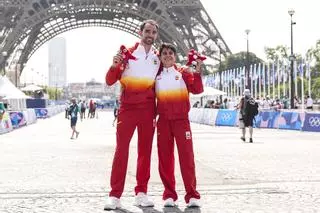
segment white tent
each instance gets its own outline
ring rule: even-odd
[[[204,87],[204,91],[200,94],[195,94],[197,95],[191,94],[192,99],[193,97],[196,98],[197,98],[209,96],[215,96],[226,95],[226,92],[224,92],[220,90],[216,89],[212,87]]]
[[[36,85],[32,84],[30,85],[29,85],[23,88],[20,89],[23,91],[33,91],[31,92],[42,90],[44,89]]]
[[[15,87],[11,81],[5,76],[0,76],[0,97],[12,96],[16,96],[21,97],[25,96],[25,95],[22,91]]]
[[[2,99],[7,101],[9,104],[11,110],[18,110],[25,109],[26,107],[26,99],[30,98],[30,97],[25,95],[24,93],[14,86],[10,80],[5,76],[0,76],[0,100]]]
[[[4,99],[2,100],[17,99],[33,99],[33,97],[28,96],[24,94],[23,95],[19,94],[11,94],[13,95],[8,95],[1,99]]]

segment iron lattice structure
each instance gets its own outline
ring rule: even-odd
[[[150,19],[156,20],[159,24],[160,29],[159,34],[160,40],[155,41],[157,46],[162,42],[172,42],[177,45],[181,56],[185,55],[190,48],[196,49],[215,61],[219,61],[223,57],[231,52],[218,30],[207,13],[200,0],[88,0],[0,0],[0,53],[6,52],[8,56],[0,55],[0,65],[6,62],[19,64],[23,66],[37,49],[46,42],[59,34],[76,28],[97,26],[100,27],[108,27],[124,31],[138,37],[139,26],[143,20]]]

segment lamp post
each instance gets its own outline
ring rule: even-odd
[[[251,88],[250,87],[249,74],[249,36],[250,30],[248,29],[246,29],[245,32],[247,36],[246,38],[247,40],[247,45],[246,60],[246,70],[245,74],[246,80],[245,84],[247,89]]]
[[[222,74],[221,59],[222,61],[221,54],[221,49],[219,46],[219,90],[222,91],[222,80],[221,76]],[[222,95],[220,95],[220,103],[222,103]]]
[[[18,87],[18,70],[20,73],[20,65],[21,64],[17,63],[15,69],[16,67],[15,72],[15,86]]]
[[[294,63],[295,57],[293,51],[293,25],[297,24],[295,23],[297,22],[293,22],[292,17],[294,15],[295,11],[291,9],[288,12],[289,16],[290,14],[290,18],[291,36],[291,53],[289,57],[290,63],[291,61],[290,72],[291,87],[290,91],[291,95],[290,100],[291,109],[295,108],[294,107],[294,90],[295,92],[294,83]]]
[[[3,62],[2,66],[3,65],[2,69],[3,71],[4,77],[6,74],[6,69],[5,71],[6,63],[6,59],[8,54],[5,50],[4,52],[3,50],[2,55],[4,59]]]

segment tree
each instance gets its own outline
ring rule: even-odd
[[[318,77],[312,80],[313,81],[312,85],[311,92],[313,98],[319,98],[320,96],[320,77]]]
[[[307,50],[306,57],[308,61],[312,64],[311,69],[311,83],[312,87],[311,92],[313,98],[319,98],[320,96],[320,40],[318,40],[315,45],[315,46]]]
[[[226,57],[225,61],[221,62],[221,66],[217,65],[216,68],[217,71],[229,70],[230,69],[238,68],[246,66],[247,62],[247,53],[243,51],[238,53],[230,55]],[[249,64],[254,64],[263,63],[263,60],[259,58],[253,53],[250,52],[249,55]],[[220,66],[220,70],[219,68]]]
[[[311,76],[315,78],[315,77],[319,77],[320,73],[320,41],[319,39],[316,43],[315,47],[309,48],[306,54],[306,56],[307,60],[313,64],[315,65],[311,67]]]
[[[61,89],[59,89],[51,87],[45,87],[44,90],[44,92],[48,94],[49,95],[49,99],[55,100],[59,99],[59,96],[60,98],[62,93]]]
[[[289,61],[289,47],[281,45],[279,45],[274,48],[269,47],[265,47],[265,53],[268,60],[273,61],[278,61],[278,59],[281,63],[280,64],[285,61]],[[302,59],[302,58],[301,54],[295,54],[295,60],[297,61],[301,61]]]

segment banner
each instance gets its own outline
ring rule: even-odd
[[[35,109],[36,117],[39,118],[45,118],[49,117],[48,113],[48,109],[44,108],[35,108],[34,111]]]
[[[12,124],[8,113],[6,111],[2,116],[2,118],[0,120],[0,134],[6,133],[11,131],[12,129]]]
[[[278,122],[279,129],[284,129],[297,130],[301,130],[303,123],[305,119],[305,113],[293,112],[285,111],[287,112],[281,112]]]
[[[278,111],[261,111],[255,118],[254,126],[260,128],[278,128],[278,120],[280,116],[280,112]]]
[[[27,122],[24,116],[23,112],[9,112],[10,116],[10,118],[12,125],[13,128],[18,128],[27,124]]]
[[[216,126],[235,126],[236,124],[237,112],[239,111],[233,110],[221,109],[217,111],[219,112],[218,113],[216,119]]]
[[[320,113],[306,113],[306,114],[302,130],[304,131],[319,132],[320,132]]]

